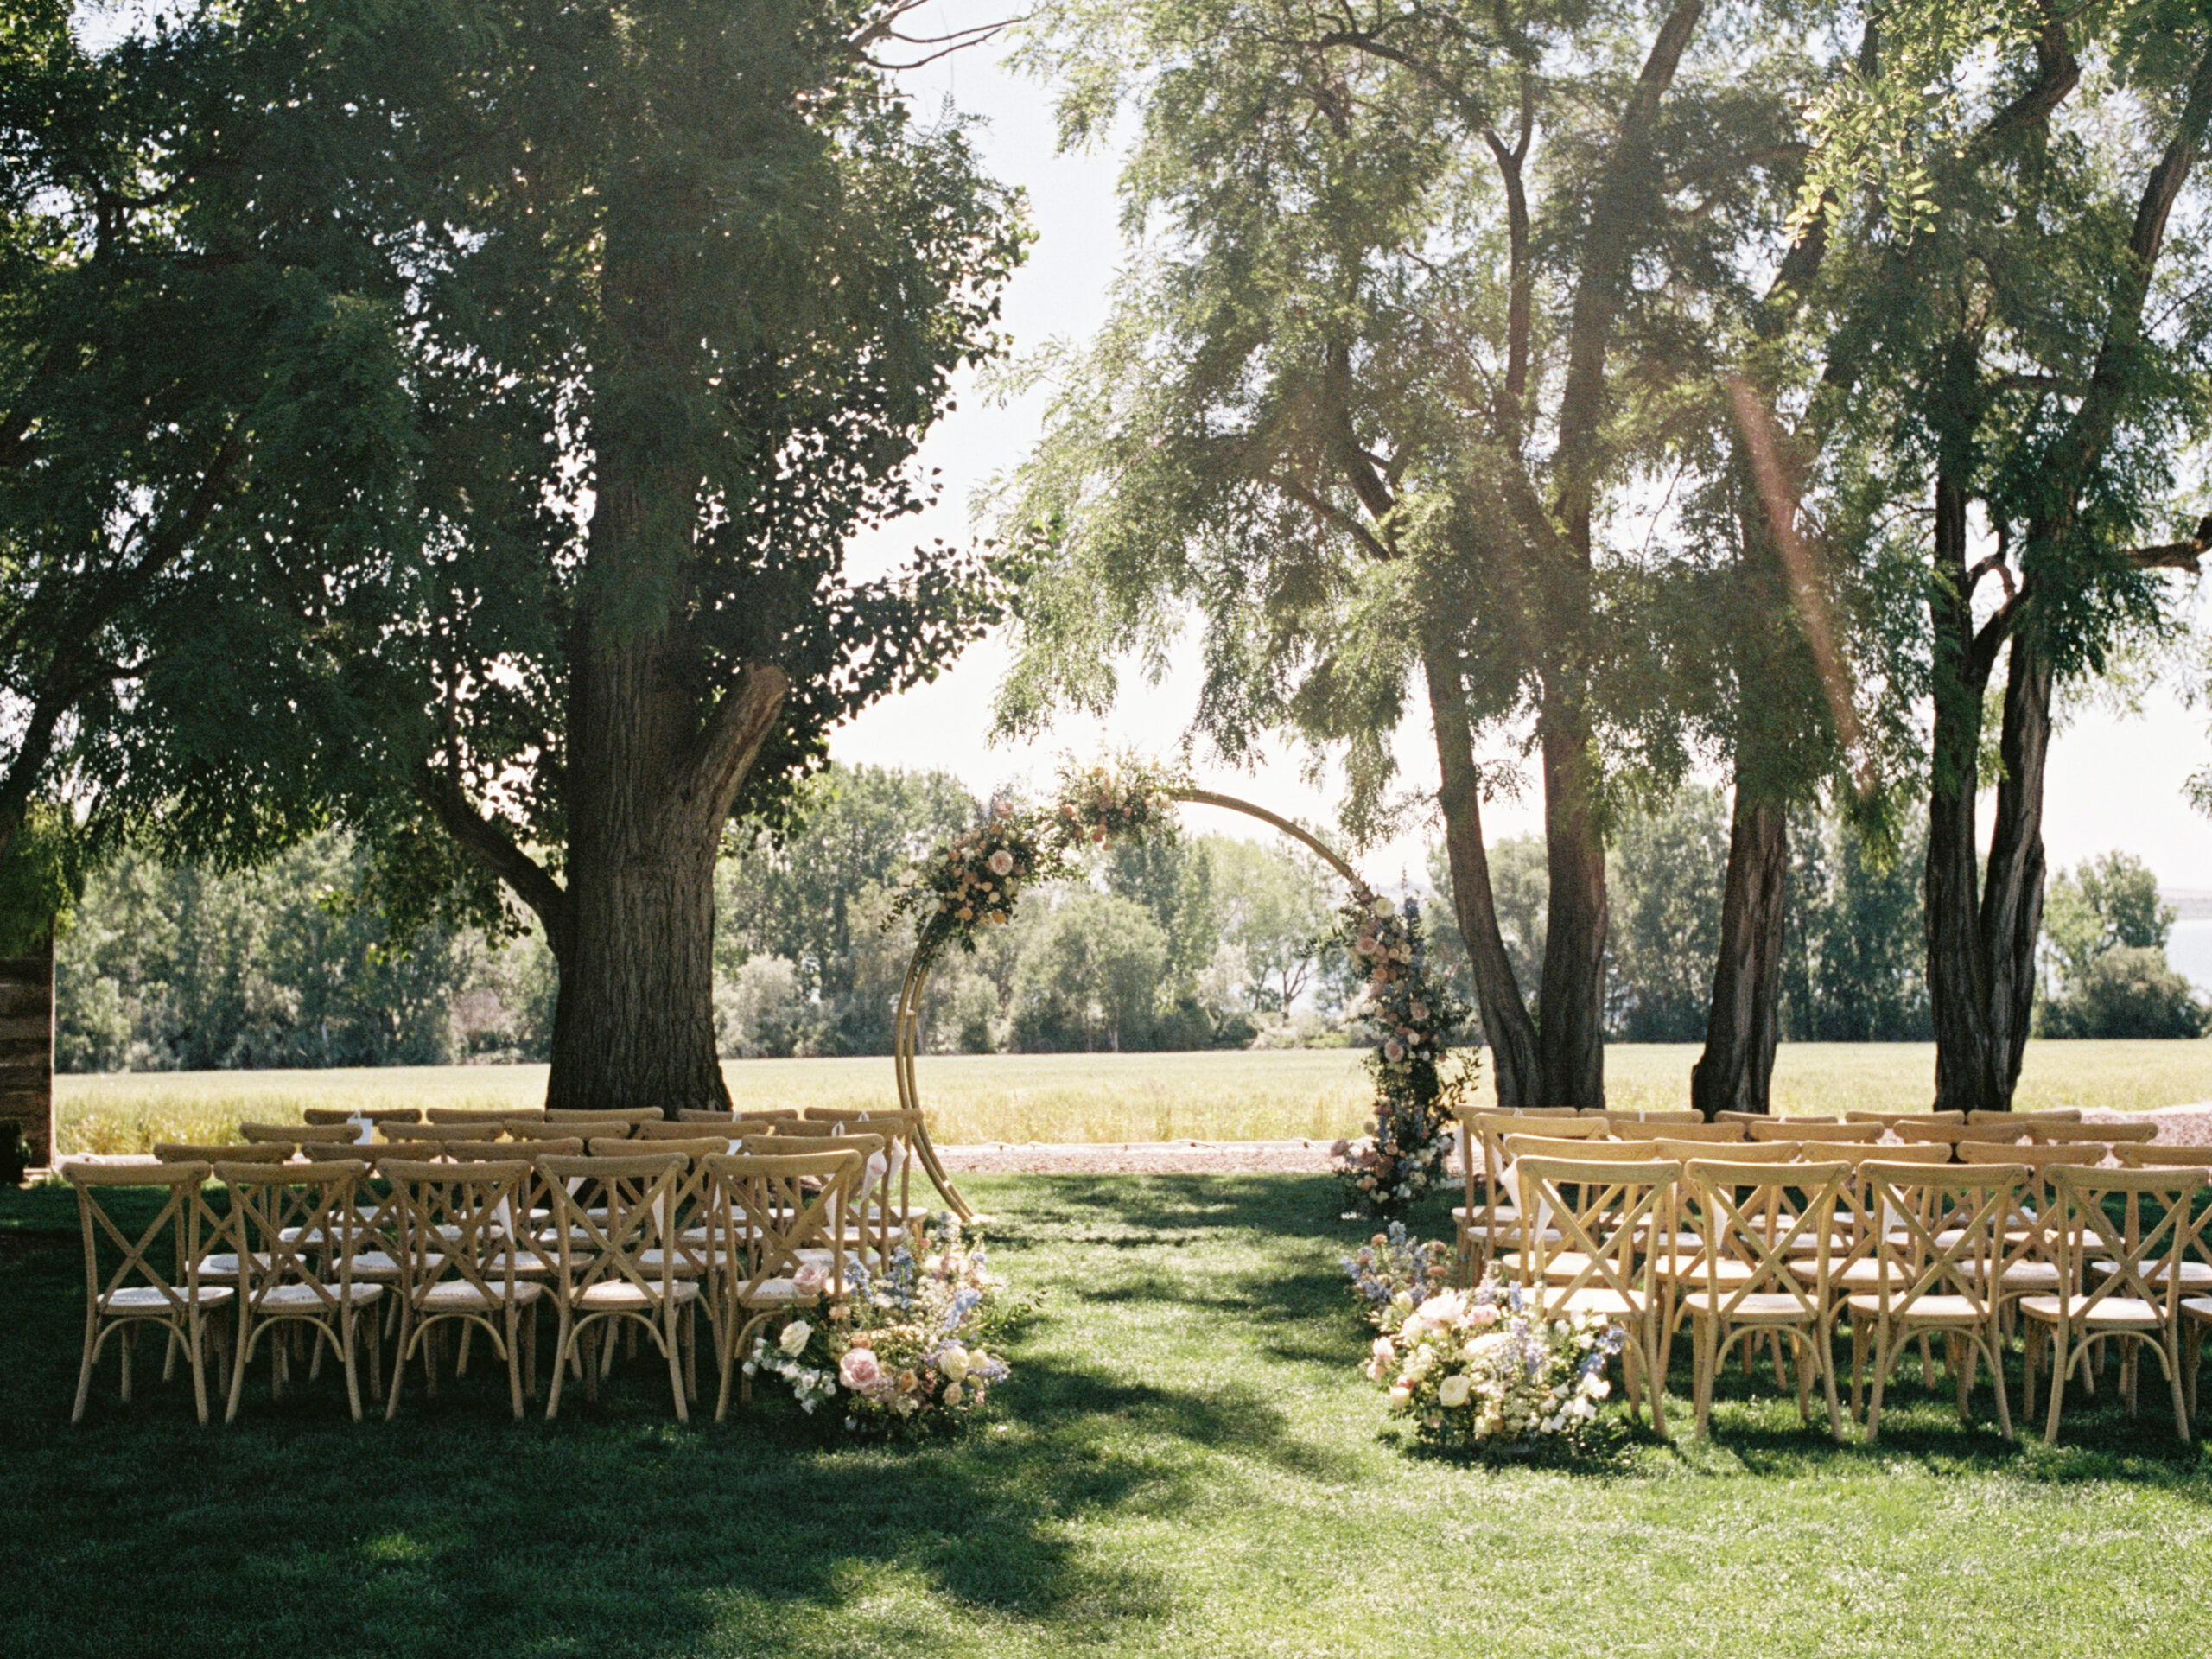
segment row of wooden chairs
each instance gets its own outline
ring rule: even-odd
[[[2049,1355],[2046,1438],[2058,1434],[2065,1383],[2120,1345],[2130,1404],[2144,1354],[2156,1358],[2171,1389],[2177,1431],[2187,1440],[2204,1335],[2212,1325],[2212,1266],[2206,1251],[2206,1154],[2126,1169],[2082,1165],[2063,1148],[2004,1149],[1970,1144],[1967,1162],[1953,1164],[1938,1147],[1717,1146],[1703,1141],[1607,1143],[1515,1135],[1510,1145],[1523,1224],[1500,1260],[1553,1313],[1573,1308],[1618,1320],[1626,1332],[1628,1383],[1662,1427],[1668,1349],[1682,1322],[1694,1327],[1698,1432],[1704,1434],[1721,1357],[1739,1341],[1791,1346],[1802,1412],[1815,1381],[1826,1393],[1831,1433],[1842,1436],[1832,1354],[1840,1320],[1851,1326],[1853,1415],[1871,1371],[1866,1436],[1878,1436],[1885,1384],[1909,1343],[1920,1341],[1925,1374],[1931,1337],[1946,1344],[1963,1420],[1980,1365],[1990,1368],[2001,1432],[2012,1437],[2003,1362],[2008,1325],[2024,1320],[2024,1404],[2031,1410],[2037,1375]]]
[[[402,1141],[340,1157],[327,1145],[264,1142],[224,1147],[164,1147],[156,1166],[71,1164],[64,1171],[78,1190],[86,1257],[88,1312],[74,1417],[83,1416],[96,1363],[111,1339],[120,1344],[126,1401],[138,1332],[155,1328],[165,1336],[164,1376],[182,1358],[192,1369],[196,1410],[207,1421],[206,1357],[211,1339],[230,1344],[228,1419],[237,1415],[248,1363],[270,1332],[286,1328],[343,1367],[353,1414],[361,1415],[357,1360],[365,1340],[372,1392],[380,1389],[375,1308],[391,1292],[398,1343],[386,1414],[397,1411],[401,1374],[420,1355],[435,1389],[435,1357],[424,1345],[447,1323],[483,1332],[508,1368],[515,1412],[523,1408],[518,1330],[534,1357],[536,1305],[549,1300],[560,1321],[549,1414],[557,1414],[563,1376],[577,1370],[594,1390],[613,1349],[587,1363],[584,1351],[617,1325],[646,1334],[669,1361],[679,1417],[696,1390],[696,1313],[703,1304],[715,1330],[726,1411],[732,1346],[794,1294],[797,1266],[812,1265],[805,1294],[839,1293],[851,1261],[880,1262],[907,1220],[886,1178],[886,1136],[850,1133],[639,1141],[622,1138]],[[160,1210],[145,1227],[125,1230],[105,1199],[110,1188],[165,1187]],[[271,1344],[271,1387],[281,1393],[294,1344]],[[206,1194],[211,1179],[228,1190],[219,1211]],[[678,1354],[692,1356],[694,1368],[677,1381]]]

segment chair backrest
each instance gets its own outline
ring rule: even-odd
[[[723,1122],[739,1119],[757,1120],[795,1121],[802,1116],[798,1109],[775,1109],[750,1106],[727,1111],[713,1111],[693,1109],[681,1109],[677,1115],[677,1121],[691,1122]]]
[[[518,1216],[527,1217],[519,1200],[531,1169],[528,1160],[441,1161],[388,1158],[379,1163],[379,1173],[390,1181],[402,1287],[411,1298],[440,1283],[461,1283],[493,1302],[512,1301],[518,1266]]]
[[[1723,1319],[1735,1316],[1748,1297],[1789,1296],[1808,1323],[1820,1318],[1839,1210],[1848,1202],[1856,1179],[1853,1166],[1846,1160],[1791,1163],[1785,1167],[1770,1160],[1743,1159],[1732,1153],[1688,1159],[1684,1164],[1683,1202],[1694,1213],[1701,1241],[1700,1266],[1705,1289]],[[1813,1256],[1815,1270],[1810,1281],[1792,1270],[1792,1259]],[[1724,1285],[1721,1268],[1724,1261],[1750,1271],[1731,1271]]]
[[[1826,1154],[1848,1159],[1857,1166],[1884,1161],[1937,1166],[1951,1163],[1952,1147],[1947,1143],[1939,1141],[1896,1145],[1818,1142],[1807,1144],[1816,1146]]]
[[[587,1141],[587,1155],[597,1158],[620,1158],[648,1152],[655,1155],[674,1154],[692,1159],[728,1152],[732,1137],[722,1135],[702,1135],[697,1133],[699,1126],[689,1126],[694,1133],[683,1138],[661,1137],[650,1142],[618,1136],[594,1136]]]
[[[238,1259],[240,1302],[256,1313],[264,1313],[270,1296],[281,1287],[296,1285],[311,1288],[315,1304],[325,1309],[340,1306],[349,1297],[353,1260],[362,1224],[357,1205],[360,1185],[371,1166],[359,1160],[330,1160],[278,1166],[230,1160],[213,1165],[213,1175],[229,1189],[229,1208],[219,1231]],[[328,1271],[320,1264],[326,1258],[334,1265]]]
[[[518,1118],[543,1122],[545,1113],[545,1108],[472,1108],[433,1106],[425,1109],[428,1122],[435,1124],[474,1124],[495,1129],[499,1123]]]
[[[1752,1141],[1780,1141],[1840,1145],[1872,1142],[1879,1139],[1884,1127],[1878,1123],[1823,1122],[1803,1119],[1777,1120],[1770,1119],[1748,1125]]]
[[[1707,1140],[1688,1141],[1678,1139],[1671,1135],[1662,1135],[1656,1140],[1657,1155],[1679,1160],[1694,1159],[1766,1165],[1792,1161],[1800,1155],[1800,1142],[1772,1141],[1721,1145]]]
[[[439,1146],[448,1143],[485,1140],[496,1136],[500,1128],[497,1120],[457,1123],[440,1122],[385,1125],[381,1130],[387,1143]]]
[[[531,1160],[541,1156],[580,1156],[585,1153],[585,1141],[580,1136],[570,1135],[505,1141],[460,1141],[445,1142],[441,1150],[444,1156],[460,1161],[503,1160],[512,1159]]]
[[[1878,1122],[1887,1128],[1908,1121],[1927,1123],[1965,1123],[1966,1113],[1962,1110],[1904,1112],[1881,1110],[1848,1110],[1844,1114],[1845,1121],[1851,1122]]]
[[[2079,1141],[2101,1141],[2109,1146],[2150,1143],[2156,1138],[2159,1126],[2154,1122],[2101,1122],[2069,1124],[2057,1122],[2037,1125],[2037,1134],[2047,1145]]]
[[[2212,1146],[2178,1146],[2124,1144],[2113,1147],[2113,1154],[2124,1167],[2201,1167],[2212,1166]],[[2075,1147],[2045,1148],[2055,1154],[2072,1154]]]
[[[734,1118],[718,1118],[710,1122],[704,1121],[653,1122],[637,1124],[626,1143],[633,1152],[642,1142],[684,1141],[714,1138],[721,1141],[733,1138],[737,1132]],[[595,1144],[601,1140],[621,1139],[596,1133],[591,1137]]]
[[[1602,1114],[1615,1125],[1662,1125],[1676,1126],[1705,1125],[1707,1122],[1703,1113],[1692,1109],[1608,1110]]]
[[[2070,1319],[2092,1320],[2100,1304],[2121,1298],[2147,1302],[2171,1325],[2183,1296],[2195,1293],[2171,1263],[2204,1262],[2208,1213],[2201,1205],[2208,1175],[2202,1167],[2108,1168],[2061,1164],[2048,1170],[2054,1200],[2063,1214],[2058,1238],[2061,1291]]]
[[[2045,1123],[2053,1122],[2080,1122],[2082,1111],[2078,1108],[2056,1108],[2033,1110],[1997,1111],[1977,1109],[1967,1111],[1966,1121],[1970,1124],[2014,1122]]]
[[[1926,1296],[1963,1297],[1985,1316],[1992,1308],[2004,1268],[2011,1258],[2005,1236],[2031,1172],[2018,1163],[1979,1166],[1891,1160],[1870,1160],[1858,1165],[1856,1255],[1880,1263],[1873,1285],[1882,1314],[1894,1317]]]
[[[282,1163],[289,1158],[294,1149],[292,1142],[281,1143],[213,1144],[159,1142],[153,1147],[153,1155],[158,1163],[211,1163],[222,1160]]]
[[[347,1144],[355,1139],[356,1131],[351,1126],[341,1124],[288,1124],[242,1122],[238,1126],[238,1135],[248,1144],[279,1144],[287,1146]]]
[[[1529,1231],[1529,1246],[1522,1252],[1523,1284],[1538,1286],[1547,1312],[1557,1309],[1579,1290],[1610,1290],[1651,1307],[1656,1257],[1639,1247],[1647,1233],[1666,1237],[1675,1230],[1675,1201],[1681,1166],[1671,1161],[1610,1161],[1578,1155],[1562,1158],[1528,1156],[1516,1161],[1522,1215],[1542,1219]]]
[[[356,1124],[364,1121],[379,1127],[390,1123],[411,1123],[422,1121],[421,1109],[412,1107],[347,1108],[344,1107],[306,1106],[302,1110],[302,1122],[309,1125]]]
[[[1555,1137],[1537,1135],[1515,1134],[1503,1137],[1504,1150],[1516,1161],[1527,1156],[1577,1158],[1608,1162],[1654,1160],[1659,1154],[1656,1140],[1618,1141]]]
[[[813,1141],[836,1138],[844,1128],[839,1122],[802,1118],[776,1120],[772,1121],[772,1133],[798,1141]]]
[[[212,1220],[202,1190],[212,1171],[205,1161],[175,1160],[150,1165],[112,1165],[66,1160],[60,1172],[75,1190],[79,1214],[88,1308],[95,1313],[105,1313],[123,1293],[152,1289],[175,1312],[182,1312],[197,1293],[202,1236]],[[126,1229],[105,1200],[109,1191],[136,1192],[151,1188],[163,1189],[165,1197],[150,1221]],[[181,1292],[175,1274],[180,1266],[184,1274]]]
[[[548,1109],[543,1111],[540,1121],[547,1127],[564,1130],[605,1128],[613,1133],[613,1126],[666,1120],[666,1114],[655,1107],[594,1110],[576,1110]]]
[[[739,1300],[759,1294],[768,1281],[800,1279],[804,1267],[801,1250],[826,1248],[830,1255],[822,1288],[833,1297],[843,1294],[849,1246],[855,1241],[849,1214],[866,1179],[867,1157],[859,1146],[838,1142],[801,1153],[725,1154],[704,1160],[709,1176],[709,1236],[744,1264],[743,1277],[732,1275]]]
[[[1646,1119],[1640,1132],[1623,1124],[1615,1131],[1624,1139],[1637,1132],[1662,1138],[1724,1145],[1741,1145],[1745,1140],[1745,1126],[1738,1123],[1707,1122],[1693,1114],[1687,1121]]]
[[[671,1244],[677,1186],[688,1172],[689,1160],[683,1154],[655,1148],[604,1157],[539,1156],[534,1160],[552,1206],[560,1272],[575,1294],[597,1284],[626,1284],[651,1300],[664,1300],[671,1294],[677,1253]],[[658,1268],[647,1267],[640,1259],[647,1249],[660,1250]],[[586,1194],[600,1200],[596,1207],[582,1200]]]

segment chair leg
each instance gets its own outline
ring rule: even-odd
[[[94,1367],[98,1340],[98,1314],[96,1309],[88,1306],[79,1381],[71,1417],[72,1423],[81,1422],[86,1408]]]
[[[505,1356],[510,1384],[512,1414],[518,1422],[524,1415],[524,1399],[519,1357],[519,1309],[510,1300],[505,1310]]]
[[[546,1414],[549,1421],[556,1418],[573,1337],[570,1318],[563,1302],[559,1317],[556,1341]]]
[[[397,1344],[395,1353],[395,1362],[389,1385],[385,1393],[386,1418],[388,1421],[394,1420],[400,1403],[408,1349],[413,1332],[413,1309],[410,1299],[403,1298],[404,1306],[400,1313]]]
[[[673,1300],[664,1303],[661,1332],[677,1419],[681,1422],[689,1422],[689,1409],[680,1338],[682,1319]]]
[[[235,1421],[240,1405],[245,1376],[252,1336],[249,1319],[242,1306],[234,1338],[233,1353],[225,1420],[226,1423]]]
[[[1838,1444],[1845,1443],[1834,1370],[1834,1356],[1824,1330],[1816,1329],[1811,1339],[1812,1357],[1822,1383],[1832,1440]]]
[[[2051,1335],[2051,1360],[2044,1438],[2047,1444],[2055,1444],[2058,1433],[2064,1390],[2069,1372],[2079,1356],[2069,1351],[2070,1345],[2063,1329],[2054,1327]]]
[[[346,1305],[339,1310],[336,1321],[340,1328],[340,1346],[341,1363],[345,1376],[351,1416],[357,1424],[363,1420],[363,1412],[355,1354],[355,1328],[359,1314],[353,1307]],[[318,1355],[321,1345],[318,1343]]]

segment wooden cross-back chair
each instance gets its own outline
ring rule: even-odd
[[[1696,1378],[1696,1433],[1706,1437],[1719,1369],[1730,1347],[1738,1340],[1789,1340],[1795,1362],[1801,1420],[1811,1421],[1810,1390],[1816,1378],[1823,1389],[1832,1439],[1844,1439],[1833,1363],[1828,1268],[1837,1239],[1836,1218],[1853,1185],[1853,1171],[1847,1160],[1804,1162],[1738,1159],[1731,1153],[1690,1158],[1684,1164],[1684,1202],[1695,1219],[1702,1243],[1697,1271],[1679,1285],[1680,1310],[1693,1325]]]
[[[1549,1319],[1569,1312],[1595,1314],[1624,1327],[1624,1370],[1632,1407],[1640,1395],[1646,1397],[1655,1432],[1664,1431],[1664,1387],[1670,1319],[1648,1240],[1674,1238],[1680,1166],[1670,1160],[1613,1161],[1578,1155],[1571,1158],[1523,1156],[1514,1163],[1528,1241],[1519,1254],[1520,1277]]]
[[[281,1163],[289,1158],[295,1147],[289,1143],[269,1143],[212,1144],[159,1142],[153,1147],[153,1154],[158,1163],[208,1163],[222,1160]]]
[[[842,1124],[846,1132],[874,1135],[883,1138],[883,1166],[871,1185],[870,1203],[887,1211],[893,1224],[891,1230],[904,1230],[916,1213],[912,1202],[912,1173],[918,1160],[918,1145],[925,1131],[919,1109],[874,1107],[856,1109],[815,1107],[807,1109],[804,1116],[809,1120]]]
[[[526,1161],[432,1161],[387,1159],[380,1171],[391,1183],[397,1218],[399,1325],[386,1406],[387,1420],[397,1414],[407,1363],[419,1350],[424,1357],[426,1389],[434,1397],[437,1388],[435,1338],[442,1325],[459,1325],[465,1335],[483,1330],[508,1370],[512,1414],[523,1415],[525,1376],[535,1397],[535,1309],[544,1284],[524,1274],[513,1240],[527,1222],[518,1214],[518,1200],[531,1166]],[[526,1340],[530,1358],[524,1363],[519,1353]]]
[[[1969,1125],[1988,1123],[2078,1123],[2082,1118],[2082,1109],[2078,1108],[2056,1108],[2030,1110],[1994,1111],[1983,1109],[1968,1110],[1965,1119]]]
[[[2003,1370],[1998,1291],[2006,1255],[2004,1231],[2028,1172],[2017,1163],[1974,1166],[1869,1159],[1857,1167],[1857,1225],[1852,1255],[1875,1270],[1854,1281],[1847,1274],[1844,1307],[1852,1322],[1853,1409],[1870,1358],[1872,1381],[1866,1416],[1866,1439],[1877,1440],[1887,1380],[1907,1344],[1927,1336],[1944,1338],[1954,1376],[1960,1421],[1968,1421],[1970,1393],[1982,1362],[1990,1367],[2000,1432],[2009,1442],[2013,1435]]]
[[[750,1399],[750,1375],[743,1375],[753,1338],[768,1320],[782,1313],[845,1295],[855,1239],[849,1222],[868,1179],[866,1136],[818,1143],[816,1150],[728,1154],[708,1158],[710,1224],[725,1270],[716,1288],[725,1303],[716,1419],[726,1415],[733,1374],[741,1374],[741,1398]]]
[[[690,1385],[683,1365],[701,1283],[677,1274],[677,1253],[666,1248],[666,1228],[677,1185],[690,1163],[682,1153],[654,1149],[606,1157],[541,1156],[537,1160],[551,1205],[551,1230],[557,1263],[553,1286],[560,1329],[546,1415],[556,1417],[568,1369],[581,1367],[589,1398],[595,1399],[599,1376],[613,1361],[613,1332],[625,1327],[646,1333],[666,1361],[677,1416],[688,1421]],[[661,1252],[651,1270],[639,1259],[649,1249]]]
[[[199,1271],[206,1229],[213,1222],[202,1192],[212,1169],[206,1162],[177,1160],[149,1166],[65,1163],[61,1172],[76,1192],[85,1262],[86,1300],[83,1349],[71,1421],[83,1421],[99,1356],[111,1337],[118,1341],[121,1401],[131,1403],[137,1333],[149,1326],[164,1333],[163,1376],[167,1380],[181,1351],[191,1372],[196,1414],[203,1426],[209,1417],[205,1366],[213,1313],[229,1306],[236,1294],[232,1285],[201,1283]],[[125,1228],[111,1208],[110,1194],[140,1192],[162,1189],[161,1206],[144,1225]]]
[[[2107,1344],[2119,1339],[2124,1352],[2123,1387],[2133,1411],[2141,1353],[2146,1347],[2158,1359],[2170,1387],[2177,1433],[2185,1443],[2190,1436],[2183,1342],[2190,1263],[2204,1263],[2206,1215],[2199,1206],[2208,1178],[2202,1168],[2163,1167],[2118,1169],[2061,1164],[2048,1171],[2058,1214],[2059,1284],[2051,1294],[2023,1297],[2019,1313],[2037,1329],[2027,1344],[2031,1378],[2037,1367],[2039,1337],[2047,1336],[2051,1363],[2045,1427],[2046,1441],[2055,1441],[2060,1427],[2066,1384]]]
[[[501,1127],[498,1122],[471,1121],[460,1122],[444,1122],[386,1125],[382,1131],[386,1143],[400,1147],[429,1148],[456,1143],[482,1141],[496,1137]],[[426,1149],[421,1155],[431,1155]]]
[[[1624,1139],[1647,1137],[1726,1146],[1737,1146],[1745,1143],[1745,1129],[1738,1124],[1702,1122],[1694,1114],[1687,1114],[1679,1122],[1671,1117],[1662,1120],[1654,1114],[1637,1123],[1619,1119],[1614,1120],[1614,1133]]]
[[[360,1185],[370,1166],[361,1160],[333,1160],[274,1166],[232,1160],[215,1164],[213,1174],[228,1188],[229,1211],[222,1219],[222,1235],[238,1262],[238,1324],[225,1421],[236,1419],[252,1352],[266,1336],[289,1330],[307,1335],[317,1361],[327,1346],[343,1368],[351,1414],[358,1422],[363,1414],[357,1363],[361,1313],[381,1300],[382,1283],[356,1283],[352,1270],[360,1219],[358,1205]],[[290,1357],[286,1343],[270,1342],[272,1397],[281,1398]],[[373,1320],[369,1328],[372,1390],[378,1386],[378,1352]]]
[[[1509,1134],[1537,1133],[1554,1139],[1587,1140],[1604,1136],[1607,1127],[1602,1116],[1580,1115],[1574,1109],[1560,1108],[1503,1113],[1463,1109],[1456,1114],[1460,1125],[1465,1204],[1453,1211],[1459,1231],[1460,1271],[1471,1282],[1480,1278],[1491,1259],[1519,1243],[1522,1218],[1514,1199],[1504,1137]]]
[[[594,1109],[544,1109],[536,1121],[549,1128],[572,1132],[618,1134],[623,1132],[621,1126],[666,1120],[666,1114],[657,1108],[643,1108]]]

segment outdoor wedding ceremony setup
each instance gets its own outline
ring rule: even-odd
[[[0,0],[0,1656],[327,1659],[1882,1659],[2006,1653],[2202,1659],[2212,1527],[2212,0]]]

